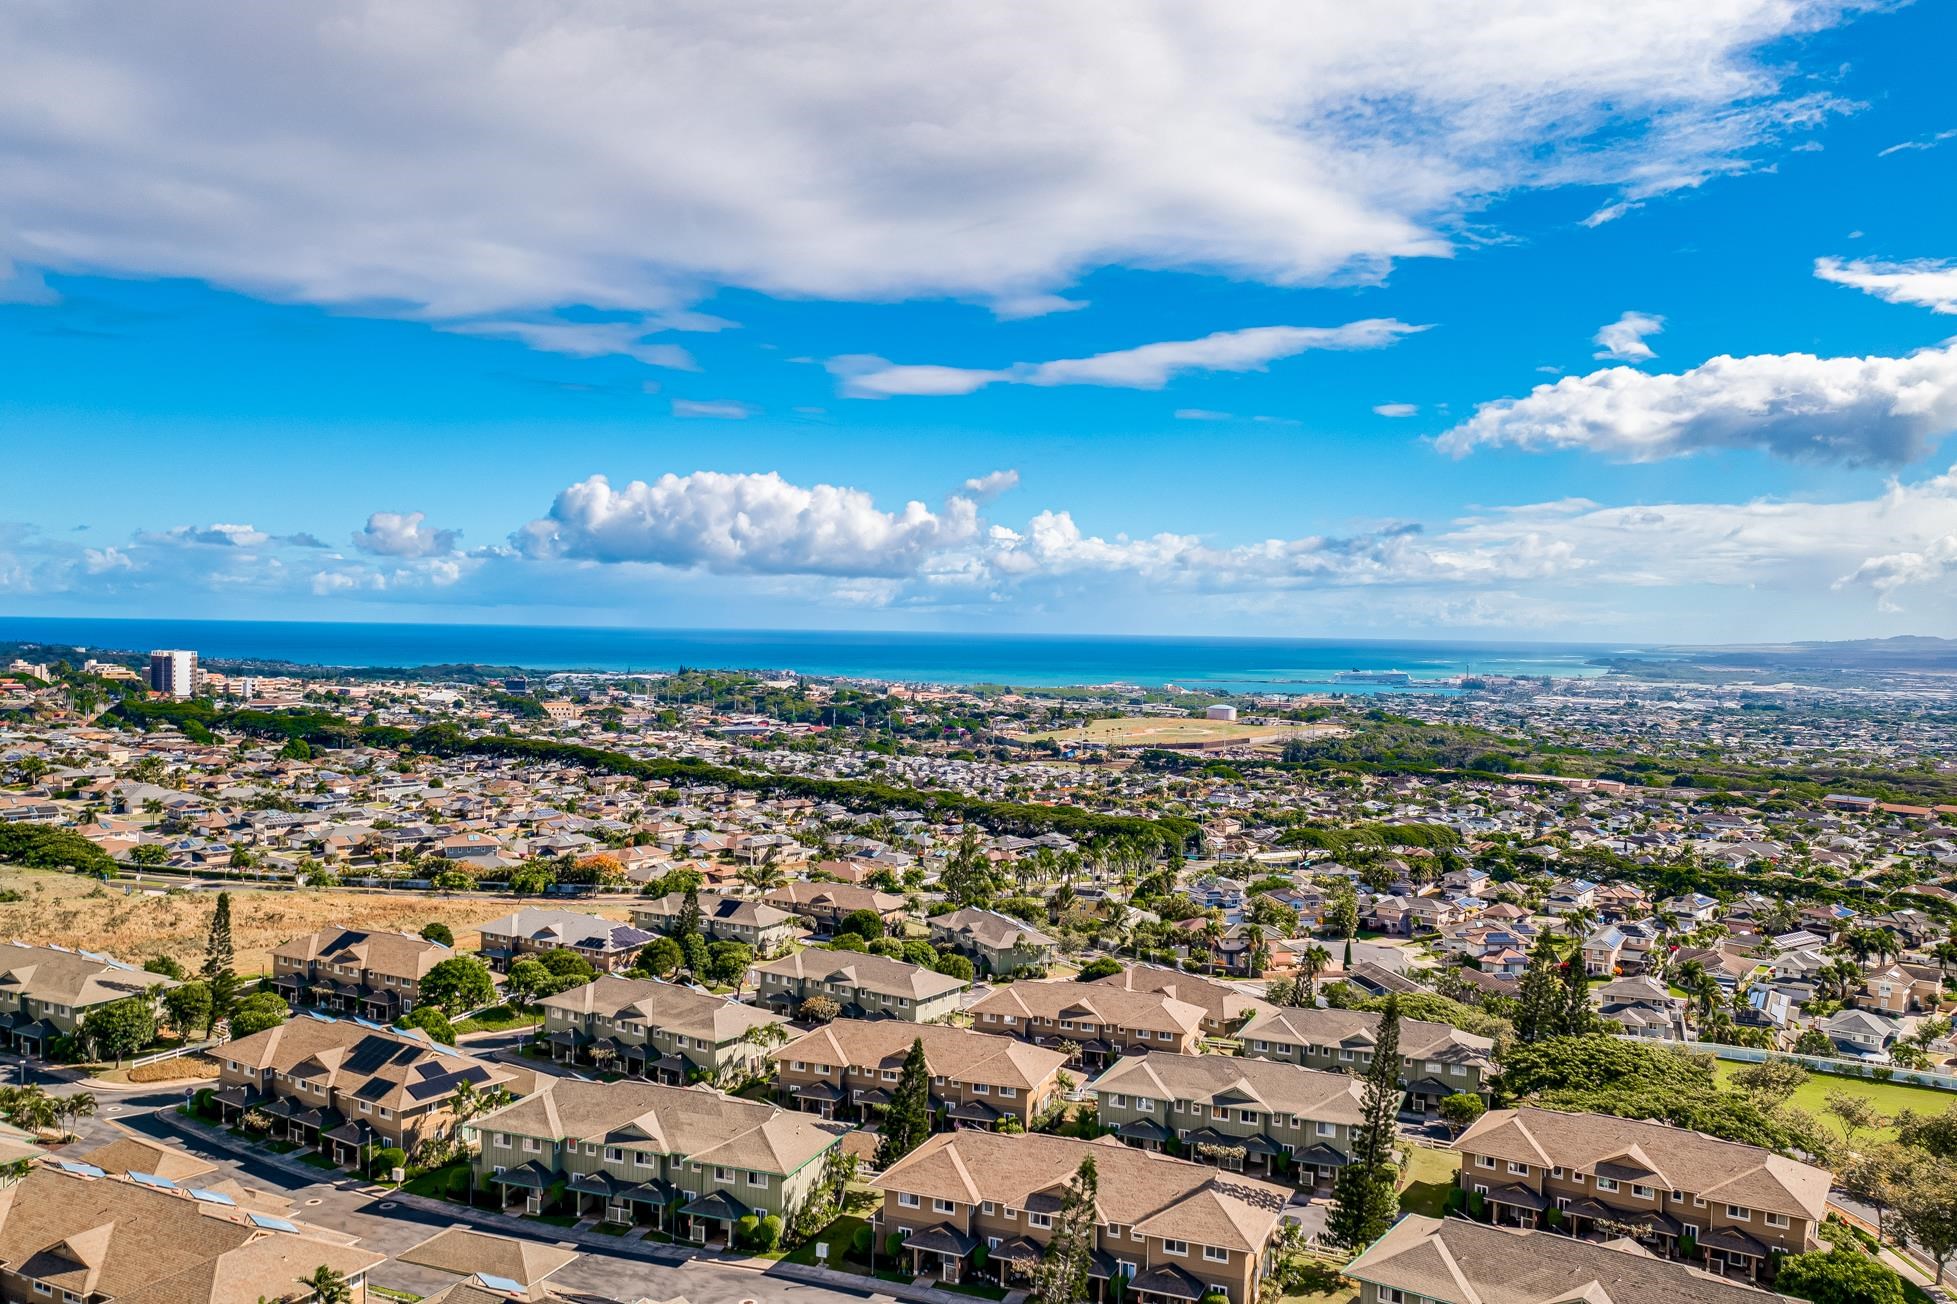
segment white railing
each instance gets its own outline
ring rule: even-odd
[[[1798,1063],[1818,1073],[1921,1086],[1957,1093],[1957,1075],[1837,1057],[1823,1056],[1686,1040],[1664,1043],[1678,1046],[1689,1051],[1711,1054],[1720,1059],[1739,1062],[1758,1063],[1772,1060]],[[1651,1039],[1628,1037],[1624,1038],[1652,1045]]]
[[[138,1057],[128,1061],[131,1069],[205,1051],[219,1044],[216,1038],[188,1044],[176,1048]]]

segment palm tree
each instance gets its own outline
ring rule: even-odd
[[[320,1304],[351,1304],[352,1290],[345,1275],[322,1263],[311,1274],[297,1279],[297,1283],[309,1289],[311,1299]]]
[[[1298,957],[1300,975],[1304,982],[1305,1004],[1314,1004],[1316,999],[1316,982],[1329,966],[1332,958],[1329,952],[1321,945],[1312,942]]]
[[[1218,952],[1225,933],[1225,928],[1220,916],[1212,915],[1204,923],[1200,935],[1208,953],[1210,965],[1213,971],[1218,963]]]
[[[1271,953],[1263,925],[1252,923],[1244,927],[1242,934],[1247,946],[1246,963],[1246,972],[1249,977],[1258,978],[1268,965]]]

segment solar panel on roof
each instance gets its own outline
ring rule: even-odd
[[[235,1206],[236,1202],[230,1197],[222,1193],[201,1189],[191,1188],[189,1192],[192,1197],[201,1202],[227,1206]]]
[[[69,1173],[94,1178],[105,1177],[105,1171],[97,1166],[76,1162],[56,1159],[51,1162],[59,1169]]]
[[[164,1190],[176,1190],[180,1189],[175,1182],[153,1174],[133,1171],[129,1171],[127,1175],[131,1181],[144,1186]]]
[[[318,1021],[332,1023],[339,1020],[314,1010],[305,1011],[308,1017]]]
[[[246,1213],[247,1221],[252,1225],[262,1229],[295,1233],[299,1230],[295,1225],[285,1220],[267,1215],[255,1213]]]
[[[374,1030],[381,1030],[381,1025],[355,1015],[352,1020],[358,1025],[362,1027]]]
[[[484,1287],[501,1292],[520,1295],[525,1293],[522,1285],[510,1278],[478,1272],[475,1277]]]

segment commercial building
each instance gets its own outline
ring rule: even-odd
[[[197,689],[198,653],[190,650],[154,650],[149,653],[147,683],[152,691],[182,699],[192,697]]]

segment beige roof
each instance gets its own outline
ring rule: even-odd
[[[917,1001],[928,1000],[967,987],[967,981],[892,958],[856,952],[811,948],[755,966],[757,974],[782,974],[800,979],[846,983],[874,993],[906,996]]]
[[[1095,1157],[1098,1176],[1098,1220],[1137,1228],[1147,1235],[1242,1251],[1257,1251],[1269,1240],[1293,1191],[1289,1187],[1226,1173],[1215,1168],[1125,1146],[1111,1137],[1092,1142],[1049,1135],[961,1131],[937,1134],[885,1171],[878,1183],[887,1190],[971,1204],[991,1201],[1001,1206],[1051,1211],[1086,1155]]]
[[[780,1015],[674,983],[603,976],[592,982],[538,1001],[539,1006],[645,1025],[645,1031],[660,1030],[721,1044],[737,1040],[751,1028],[787,1022]]]
[[[111,1174],[142,1172],[177,1182],[188,1182],[216,1170],[217,1166],[185,1152],[156,1142],[129,1136],[122,1136],[84,1153],[72,1156],[73,1160],[99,1167]]]
[[[371,932],[340,928],[329,928],[285,942],[272,953],[277,958],[300,961],[318,961],[338,966],[355,966],[381,975],[418,980],[436,964],[456,954],[449,947],[419,937],[397,932]]]
[[[0,942],[0,991],[81,1009],[176,985],[171,978],[145,971],[104,956],[57,947]]]
[[[794,881],[772,891],[764,899],[771,904],[788,911],[798,911],[812,907],[835,910],[845,914],[861,909],[883,914],[904,908],[906,902],[904,897],[846,883]]]
[[[1005,950],[1024,945],[1033,947],[1058,945],[1056,939],[1029,924],[998,912],[971,907],[966,907],[934,918],[930,921],[932,928],[963,937],[991,950]]]
[[[424,1033],[377,1029],[351,1020],[300,1017],[222,1046],[217,1052],[224,1060],[257,1069],[270,1068],[309,1083],[319,1083],[350,1097],[398,1110],[420,1108],[432,1100],[447,1099],[465,1079],[480,1087],[503,1083],[516,1091],[527,1085],[521,1073],[450,1049],[437,1049]]]
[[[1083,1018],[1097,1024],[1149,1031],[1193,1032],[1199,1029],[1205,1013],[1201,1007],[1155,992],[1139,992],[1093,983],[1084,984],[1068,980],[1016,982],[999,987],[971,1007],[972,1014],[983,1023],[985,1014],[1014,1015],[1020,1018],[1072,1019]]]
[[[1265,1013],[1274,1008],[1266,1002],[1232,985],[1167,967],[1152,965],[1131,965],[1116,973],[1094,980],[1097,984],[1137,991],[1157,992],[1202,1007],[1211,1023],[1227,1024],[1245,1016]]]
[[[1374,1046],[1381,1015],[1370,1011],[1299,1007],[1279,1007],[1253,1018],[1238,1035],[1247,1042],[1259,1039],[1288,1043],[1343,1047],[1366,1053]],[[1447,1024],[1402,1018],[1398,1025],[1400,1055],[1409,1059],[1432,1059],[1445,1062],[1487,1065],[1492,1062],[1493,1039],[1468,1033]]]
[[[530,1288],[580,1257],[576,1252],[534,1240],[513,1238],[456,1227],[442,1231],[396,1256],[401,1262],[462,1275],[484,1274],[504,1278]]]
[[[835,1067],[898,1068],[916,1041],[922,1041],[929,1073],[958,1082],[1030,1089],[1052,1080],[1066,1065],[1067,1054],[1014,1039],[947,1025],[906,1023],[901,1021],[837,1019],[771,1052],[778,1062],[800,1061]]]
[[[1688,1192],[1713,1201],[1819,1221],[1824,1215],[1831,1175],[1825,1171],[1758,1147],[1727,1141],[1658,1122],[1526,1107],[1488,1112],[1455,1143],[1458,1152],[1592,1174],[1602,1167],[1606,1177]]]
[[[0,1259],[15,1272],[82,1295],[116,1296],[120,1304],[251,1304],[262,1296],[284,1300],[305,1294],[297,1279],[323,1264],[349,1275],[369,1270],[386,1256],[310,1235],[259,1229],[248,1224],[241,1212],[111,1178],[90,1179],[39,1166],[19,1182],[0,1191]]]
[[[792,914],[773,905],[715,893],[698,893],[697,899],[704,920],[736,923],[764,930],[792,924],[795,918]],[[632,912],[634,923],[644,926],[654,923],[668,923],[679,918],[684,905],[685,893],[675,892],[633,904]]]
[[[818,1124],[808,1115],[784,1111],[772,1105],[725,1096],[704,1087],[671,1087],[642,1081],[589,1082],[565,1078],[542,1079],[535,1095],[477,1119],[471,1126],[484,1133],[503,1132],[541,1138],[598,1141],[629,1148],[637,1147],[707,1163],[787,1175],[835,1145],[842,1130]]]
[[[1090,1089],[1100,1094],[1109,1092],[1300,1116],[1314,1121],[1356,1123],[1363,1117],[1361,1080],[1349,1074],[1321,1071],[1278,1062],[1213,1055],[1187,1055],[1157,1052],[1142,1056],[1124,1056],[1092,1083]]]
[[[1784,1297],[1677,1262],[1660,1259],[1636,1248],[1618,1248],[1548,1232],[1511,1230],[1455,1218],[1443,1220],[1408,1214],[1343,1271],[1348,1277],[1450,1304],[1770,1304]]]

